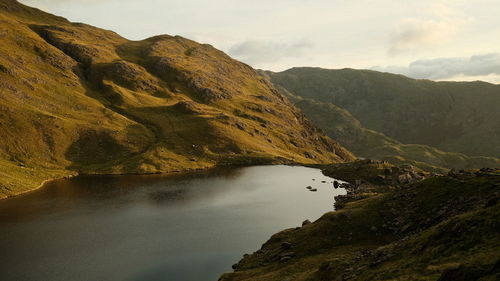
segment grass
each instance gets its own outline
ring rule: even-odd
[[[279,73],[267,72],[273,83],[289,91],[293,95],[323,103],[332,104],[348,112],[366,129],[375,131],[401,143],[426,145],[445,151],[462,153],[468,156],[500,157],[500,130],[498,124],[500,116],[497,106],[500,102],[500,86],[484,82],[440,82],[413,79],[400,75],[367,70],[345,69],[327,69],[303,67],[287,70]]]
[[[252,68],[231,58],[213,47],[176,36],[161,35],[138,41],[130,41],[111,31],[69,21],[23,5],[15,1],[0,0],[0,28],[8,31],[2,38],[0,50],[0,131],[2,136],[0,155],[4,176],[0,178],[0,191],[5,197],[38,187],[45,179],[79,173],[97,174],[146,173],[162,173],[207,168],[218,165],[266,163],[321,163],[353,160],[352,154],[322,134],[308,123],[294,106],[280,94]]]
[[[471,169],[485,167],[496,167],[500,166],[500,159],[493,157],[470,156],[460,153],[443,151],[428,145],[416,144],[404,144],[379,132],[372,130],[366,128],[348,111],[330,103],[326,103],[315,100],[303,99],[288,93],[288,94],[297,107],[303,110],[307,117],[317,126],[323,130],[327,135],[336,140],[343,145],[357,156],[372,159],[385,160],[397,165],[410,164],[426,170],[441,173],[445,172],[450,169]]]
[[[410,185],[404,185],[397,189],[380,186],[373,187],[380,191],[364,197],[355,197],[340,210],[326,214],[311,224],[299,228],[285,230],[274,235],[256,252],[242,259],[238,264],[234,273],[222,275],[221,280],[228,281],[247,280],[305,280],[309,281],[346,280],[497,280],[500,275],[498,269],[500,241],[498,234],[500,208],[498,195],[500,184],[500,169],[487,172],[434,177]],[[368,165],[358,173],[368,180],[372,176],[374,165]],[[293,252],[293,258],[281,262],[279,256],[285,252]],[[284,242],[291,246],[284,248]]]

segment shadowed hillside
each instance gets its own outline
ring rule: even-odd
[[[286,89],[294,95],[326,103],[331,103],[349,112],[366,128],[379,132],[402,143],[429,145],[445,151],[459,152],[472,156],[483,156],[500,157],[500,86],[482,82],[435,82],[427,80],[417,80],[398,75],[373,71],[348,69],[332,70],[317,68],[294,68],[278,73],[269,72],[272,82]]]
[[[354,159],[349,152],[317,131],[294,106],[252,68],[231,58],[213,47],[176,36],[161,35],[140,41],[130,41],[110,31],[79,23],[72,23],[66,20],[23,5],[14,0],[0,0],[0,131],[2,138],[0,145],[0,198],[33,189],[46,179],[82,173],[152,173],[181,171],[224,165],[289,162],[300,163],[314,163],[335,162]]]
[[[449,152],[445,152],[430,146],[418,144],[404,144],[388,137],[381,133],[363,127],[357,119],[352,116],[349,112],[330,103],[323,103],[308,99],[304,99],[294,96],[289,96],[296,106],[301,109],[306,115],[315,125],[324,130],[327,135],[336,140],[358,156],[371,159],[385,160],[398,165],[406,164],[410,164],[429,171],[442,172],[452,168],[457,169],[468,169],[486,167],[500,167],[500,159],[492,157],[470,156],[461,153]]]
[[[335,70],[296,68],[280,73],[265,72],[269,78],[278,85],[279,89],[293,101],[315,125],[324,130],[327,135],[336,140],[358,156],[373,159],[386,160],[396,164],[408,163],[427,170],[442,171],[452,168],[463,169],[500,166],[500,159],[492,156],[472,156],[457,152],[447,152],[426,144],[421,137],[405,142],[376,129],[367,127],[371,124],[379,124],[394,130],[398,128],[403,133],[432,137],[437,135],[427,131],[429,124],[425,121],[431,119],[434,124],[441,123],[442,136],[447,142],[464,143],[465,150],[483,150],[495,154],[496,144],[499,140],[497,133],[499,127],[495,105],[479,101],[467,108],[468,98],[460,100],[460,96],[473,95],[477,92],[468,89],[478,84],[477,91],[484,91],[476,96],[486,96],[500,105],[500,87],[485,83],[457,83],[447,82],[443,84],[435,82],[415,80],[397,75],[357,70]],[[443,99],[455,99],[454,89],[459,92],[456,103],[460,103],[465,112],[456,122],[470,122],[467,111],[471,111],[487,124],[482,129],[471,126],[470,131],[483,130],[482,135],[475,135],[473,140],[465,135],[457,136],[458,132],[446,128],[447,110],[438,108]],[[444,92],[430,92],[450,84],[451,94]],[[370,85],[382,84],[389,89],[387,93]],[[360,107],[364,108],[358,112],[359,117],[350,111]],[[405,109],[413,105],[413,115],[408,114]],[[338,87],[345,89],[339,93],[335,92]],[[430,85],[428,89],[417,85]],[[430,108],[434,108],[432,113],[426,113]],[[368,84],[363,79],[371,79]],[[490,143],[485,148],[482,143]],[[403,89],[408,86],[408,93]],[[419,108],[424,110],[416,113]]]

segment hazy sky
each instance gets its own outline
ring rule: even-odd
[[[495,0],[252,0],[101,0],[20,0],[24,3],[67,18],[72,21],[83,22],[115,31],[127,38],[137,40],[160,34],[180,35],[204,43],[208,43],[257,68],[279,71],[296,66],[316,66],[328,68],[364,68],[405,74],[412,77],[442,80],[484,80],[500,84],[500,1]]]

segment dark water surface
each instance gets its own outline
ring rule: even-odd
[[[320,170],[303,167],[279,166],[256,166],[251,167],[174,176],[88,176],[52,182],[42,189],[20,197],[0,201],[0,281],[45,280],[50,281],[67,280],[126,280],[208,281],[215,280],[224,272],[231,271],[231,265],[239,260],[243,254],[255,251],[273,234],[283,229],[298,226],[306,219],[315,220],[325,212],[333,210],[334,195],[346,193],[343,189],[334,190],[331,183],[332,179],[322,175]],[[318,192],[311,192],[306,189],[308,185],[318,188]]]

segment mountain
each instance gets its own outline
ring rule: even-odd
[[[404,144],[388,137],[381,133],[363,127],[360,122],[347,111],[331,103],[324,103],[309,99],[305,99],[289,94],[289,99],[293,101],[316,126],[323,129],[327,135],[336,140],[358,156],[371,159],[385,160],[398,165],[410,164],[429,171],[440,172],[445,172],[449,169],[468,169],[486,167],[500,167],[500,159],[492,157],[470,156],[461,153],[449,152],[445,152],[430,146],[418,144]]]
[[[289,96],[314,124],[359,156],[377,159],[389,160],[397,164],[410,163],[425,168],[437,170],[445,168],[474,168],[500,165],[500,112],[497,107],[500,103],[500,86],[481,82],[437,82],[411,79],[404,76],[365,70],[344,69],[340,70],[330,70],[318,68],[294,68],[280,73],[264,72],[281,91]]]
[[[235,271],[222,276],[219,281],[267,281],[290,280],[300,281],[375,280],[437,280],[441,281],[500,280],[500,255],[498,251],[500,240],[499,231],[500,199],[498,191],[500,186],[500,169],[484,169],[431,177],[411,167],[396,167],[384,162],[361,161],[324,167],[324,174],[353,182],[362,182],[358,187],[349,186],[347,195],[336,197],[336,211],[327,213],[313,223],[305,223],[300,227],[284,230],[274,235],[258,250],[252,254],[244,255],[243,259],[233,266]]]
[[[140,41],[127,40],[114,32],[67,20],[21,4],[13,0],[0,0],[0,134],[0,198],[34,189],[45,180],[84,173],[91,174],[153,173],[185,171],[223,165],[269,163],[314,163],[337,162],[354,159],[351,153],[321,133],[304,118],[303,114],[252,68],[233,59],[209,45],[199,43],[177,36],[160,35]]]

